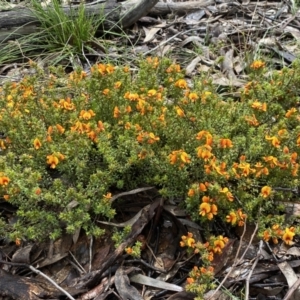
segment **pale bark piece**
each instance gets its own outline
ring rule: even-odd
[[[292,288],[295,283],[296,281],[297,283],[298,278],[296,274],[293,269],[288,262],[284,261],[286,262],[279,263],[278,266],[285,277],[287,281],[289,288]],[[297,288],[294,292],[292,296],[291,294],[290,300],[295,300],[300,299],[300,288]]]
[[[115,281],[115,285],[117,290],[119,294],[122,299],[137,300],[143,300],[143,298],[136,288],[131,285],[128,277],[123,267],[119,267],[117,271],[116,270]]]

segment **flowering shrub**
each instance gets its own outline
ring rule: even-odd
[[[49,76],[37,67],[35,75],[24,78],[20,83],[8,83],[0,91],[0,126],[1,130],[0,149],[0,197],[17,207],[17,220],[14,224],[1,220],[1,234],[16,240],[28,239],[57,238],[65,228],[70,233],[81,227],[89,234],[100,235],[103,231],[94,222],[95,216],[110,219],[115,213],[111,206],[111,193],[117,189],[130,189],[142,185],[156,185],[164,197],[177,197],[185,201],[186,208],[192,218],[204,223],[214,221],[217,217],[234,226],[242,226],[246,220],[253,221],[262,218],[260,232],[265,241],[275,237],[290,242],[299,230],[281,221],[282,232],[276,235],[272,218],[283,213],[279,205],[282,200],[291,201],[298,192],[299,181],[300,117],[298,109],[300,82],[300,64],[296,62],[292,68],[274,72],[272,76],[265,76],[265,64],[261,61],[254,62],[250,67],[252,71],[249,81],[241,91],[240,101],[218,96],[210,80],[200,77],[187,82],[179,66],[168,61],[150,57],[140,63],[138,71],[134,72],[127,67],[116,67],[109,64],[93,65],[90,76],[78,69],[67,76],[59,69],[51,69]],[[219,240],[210,250],[221,249],[226,240]],[[192,243],[189,239],[187,246],[192,247]]]

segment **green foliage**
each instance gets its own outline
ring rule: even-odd
[[[87,15],[84,4],[80,4],[78,8],[69,7],[69,13],[67,14],[61,5],[58,0],[51,1],[51,5],[44,7],[40,1],[31,0],[31,9],[40,24],[39,31],[20,38],[16,41],[12,41],[0,48],[0,63],[5,63],[18,60],[23,56],[32,58],[38,55],[40,59],[43,57],[48,57],[52,64],[58,64],[64,60],[75,64],[77,58],[85,59],[85,53],[92,52],[92,47],[104,48],[95,37],[96,32],[101,26],[105,20],[104,14],[100,14],[96,16],[91,14]],[[8,42],[3,40],[3,44]]]
[[[123,230],[119,231],[116,230],[112,236],[112,240],[114,241],[116,249],[124,240],[125,240],[127,235],[129,234],[131,230],[131,226],[125,226]]]
[[[81,227],[89,234],[99,235],[103,232],[94,222],[95,217],[111,219],[115,213],[110,200],[112,191],[116,189],[128,190],[143,185],[156,185],[163,196],[181,198],[192,218],[207,223],[218,216],[234,226],[243,225],[246,219],[253,221],[266,216],[282,214],[282,210],[277,209],[281,201],[292,201],[299,184],[298,174],[300,138],[299,113],[297,107],[299,100],[300,63],[295,63],[292,68],[273,73],[271,77],[265,76],[264,62],[256,61],[251,65],[252,78],[241,92],[241,101],[220,98],[209,80],[199,77],[188,83],[179,67],[168,60],[149,57],[141,62],[137,71],[131,72],[128,67],[116,67],[109,64],[99,64],[92,67],[90,76],[78,69],[67,76],[59,69],[51,69],[49,75],[33,64],[35,75],[25,78],[20,83],[9,83],[1,89],[0,100],[1,117],[0,127],[5,136],[0,140],[1,153],[0,158],[0,196],[18,207],[16,224],[7,225],[6,234],[13,239],[28,239],[57,238],[63,230],[72,233]],[[282,232],[281,238],[288,242],[296,229],[290,228],[284,237],[284,227],[291,224],[281,224]],[[267,221],[261,221],[260,233],[267,239],[264,230],[275,225]]]

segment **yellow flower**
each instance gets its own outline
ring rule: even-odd
[[[107,64],[105,70],[108,74],[110,74],[114,72],[115,68],[115,67],[109,64]]]
[[[258,120],[256,119],[255,115],[251,115],[253,116],[245,116],[245,120],[247,121],[249,125],[256,126],[260,125],[259,124]]]
[[[295,234],[296,233],[292,230],[290,229],[292,228],[287,228],[286,227],[285,232],[282,237],[282,239],[287,245],[291,245],[293,243],[292,241]]]
[[[260,60],[257,60],[253,62],[250,66],[250,68],[254,70],[258,70],[264,68],[265,66],[265,62],[264,62]]]
[[[114,88],[117,89],[121,87],[122,83],[121,81],[117,81],[114,85]]]
[[[152,89],[148,91],[147,95],[150,97],[155,96],[157,93],[157,91],[153,89]]]
[[[278,159],[276,157],[272,156],[266,156],[268,157],[263,157],[264,160],[270,164],[271,168],[273,168],[278,165]]]
[[[159,137],[154,135],[154,133],[150,132],[149,134],[149,138],[147,142],[149,144],[151,144],[155,143],[155,142],[160,140],[160,138]]]
[[[207,202],[203,202],[202,204],[201,202],[199,209],[200,207],[199,214],[200,215],[204,217],[206,214],[210,213],[211,209],[211,205],[208,203]]]
[[[181,152],[180,156],[181,160],[185,163],[190,163],[191,161],[187,153],[185,152]]]
[[[191,101],[194,102],[199,98],[197,94],[193,92],[188,95],[190,96],[188,96]]]
[[[213,249],[214,253],[222,253],[222,250],[225,246],[225,244],[223,240],[221,239],[217,239],[219,240],[214,241],[214,245]]]
[[[105,95],[108,95],[110,91],[107,87],[106,89],[105,89],[101,92]]]
[[[271,141],[272,145],[277,148],[280,146],[280,142],[277,137],[273,136],[272,137],[267,135],[265,137],[266,140]]]
[[[107,200],[110,200],[112,198],[112,194],[109,192],[105,195],[102,196]]]
[[[180,79],[176,81],[174,85],[177,87],[181,88],[182,89],[186,89],[187,87],[187,83],[184,79]]]
[[[125,129],[128,130],[131,128],[131,123],[130,122],[126,122],[124,126]]]
[[[245,178],[246,177],[251,173],[249,172],[253,172],[253,169],[251,169],[250,164],[245,162],[241,162],[238,166],[238,168],[242,170],[242,174]]]
[[[58,163],[59,163],[59,160],[55,155],[51,154],[53,155],[48,155],[47,158],[47,164],[50,165],[50,168],[55,169]]]
[[[37,151],[42,145],[39,139],[37,137],[33,142],[34,147]]]
[[[265,198],[269,197],[271,193],[271,187],[268,186],[264,186],[261,190],[261,195]]]
[[[183,117],[185,116],[185,114],[183,110],[178,106],[175,107],[175,108],[178,116]]]
[[[226,222],[231,223],[231,225],[235,225],[237,221],[237,217],[236,213],[232,211],[233,212],[228,213],[230,214],[226,216]]]

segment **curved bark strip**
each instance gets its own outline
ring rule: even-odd
[[[164,15],[174,12],[172,13],[180,14],[184,14],[195,11],[202,8],[215,4],[215,0],[196,0],[198,1],[177,2],[172,2],[166,3],[162,2],[158,2],[150,11],[151,15]]]
[[[148,14],[153,7],[158,3],[158,0],[138,0],[140,1],[132,0],[127,0],[129,1],[125,1],[122,5],[122,8],[123,12],[121,13],[120,20],[122,27],[128,27],[132,25],[136,22],[142,17]]]

